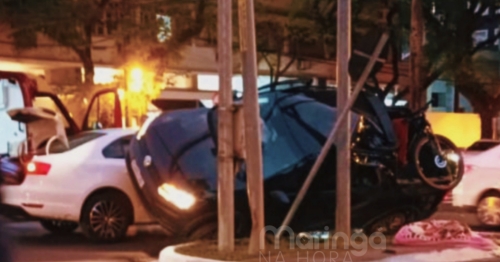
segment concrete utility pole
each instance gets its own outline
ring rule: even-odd
[[[410,62],[410,76],[411,80],[410,87],[410,108],[413,110],[419,110],[426,102],[426,93],[424,85],[424,77],[425,77],[423,68],[424,44],[424,24],[422,0],[412,0],[411,11],[411,24],[410,47],[411,51]]]
[[[258,254],[260,245],[264,240],[264,236],[260,234],[264,226],[264,207],[263,184],[263,169],[261,143],[260,112],[258,100],[257,79],[257,66],[256,43],[255,29],[254,4],[254,0],[238,0],[239,20],[240,42],[240,49],[242,57],[244,90],[243,95],[243,103],[245,127],[246,160],[247,190],[252,220],[252,229],[250,238],[249,249],[249,254]]]
[[[351,176],[350,167],[351,157],[350,153],[351,131],[351,118],[350,107],[345,119],[336,119],[340,122],[338,134],[335,138],[335,142],[337,151],[337,165],[336,202],[336,232],[346,233],[347,237],[351,235]],[[337,45],[337,70],[336,74],[337,84],[337,108],[339,113],[349,107],[348,103],[351,91],[351,83],[348,68],[351,52],[351,0],[338,0]]]
[[[231,0],[218,0],[218,36],[219,90],[218,125],[218,245],[219,251],[229,252],[234,251],[234,172],[233,119],[232,76],[232,11]]]

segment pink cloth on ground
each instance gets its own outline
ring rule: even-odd
[[[490,239],[486,238],[471,230],[469,226],[458,221],[452,220],[432,220],[428,221],[415,222],[407,225],[400,229],[392,242],[396,245],[401,245],[410,246],[408,245],[421,246],[430,245],[439,247],[441,245],[448,247],[453,246],[467,246],[487,250],[493,250],[497,248],[497,245]]]

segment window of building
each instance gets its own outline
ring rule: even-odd
[[[8,98],[7,92],[7,88],[4,84],[3,81],[0,80],[0,110],[5,109],[7,105],[7,96]]]
[[[473,36],[474,46],[476,46],[480,43],[486,41],[488,38],[488,30],[478,30],[474,32],[472,38]]]
[[[163,42],[167,40],[171,35],[172,28],[171,23],[171,19],[169,16],[165,15],[157,14],[156,17],[159,22],[160,26],[159,27],[159,32],[157,36],[159,42]]]
[[[432,107],[446,107],[446,93],[438,93],[434,92],[433,94],[432,92]]]

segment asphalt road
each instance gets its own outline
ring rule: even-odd
[[[177,242],[163,234],[161,228],[154,226],[140,227],[129,230],[129,235],[126,240],[120,243],[110,244],[98,244],[92,243],[81,234],[78,230],[73,234],[62,236],[52,234],[46,231],[36,222],[24,222],[22,223],[8,223],[4,225],[8,235],[14,246],[12,249],[14,253],[15,262],[56,262],[69,261],[73,262],[94,261],[111,261],[115,262],[130,261],[139,262],[156,261],[160,251],[164,248]]]
[[[44,230],[37,222],[33,222],[15,223],[11,222],[6,225],[7,230],[15,246],[14,251],[16,262],[56,262],[69,261],[74,262],[93,261],[98,262],[102,261],[117,262],[127,261],[142,262],[156,261],[161,250],[166,246],[179,243],[181,241],[167,237],[158,226],[150,226],[133,228],[129,231],[130,235],[124,242],[113,244],[96,244],[92,243],[79,232],[70,235],[62,236],[53,235]],[[474,215],[470,214],[459,213],[442,208],[432,217],[436,219],[457,219],[466,222],[472,226],[477,225],[477,221]],[[484,231],[485,229],[474,227],[478,230]]]

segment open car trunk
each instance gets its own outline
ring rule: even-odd
[[[21,73],[8,72],[0,71],[0,134],[0,173],[5,183],[10,185],[23,183],[25,173],[25,166],[36,152],[48,148],[55,139],[67,144],[67,136],[72,136],[84,130],[88,130],[97,127],[104,128],[123,127],[122,107],[119,97],[117,88],[104,89],[97,92],[92,98],[83,122],[81,126],[77,125],[62,102],[56,94],[38,91],[36,81]],[[100,100],[104,100],[113,108],[106,108]],[[109,120],[111,114],[111,119],[104,124],[104,119]],[[110,114],[103,113],[106,109]]]

